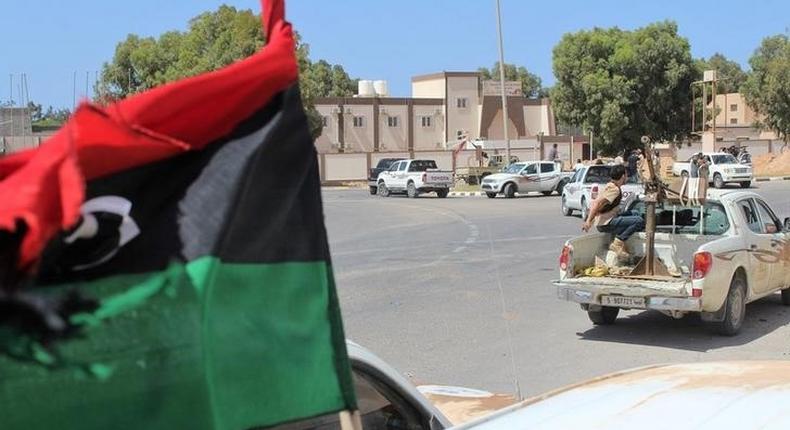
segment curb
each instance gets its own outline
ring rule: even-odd
[[[447,197],[484,197],[486,193],[482,192],[450,192]]]
[[[754,181],[757,182],[764,182],[775,181],[790,180],[790,176],[778,176],[776,177],[767,177],[755,178]]]

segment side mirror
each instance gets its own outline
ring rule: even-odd
[[[790,217],[788,217],[784,219],[784,224],[783,222],[784,228],[784,230],[790,232]]]

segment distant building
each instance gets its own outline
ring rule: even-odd
[[[21,136],[32,135],[32,123],[30,109],[26,107],[0,107],[0,136]]]
[[[464,132],[472,139],[503,140],[502,102],[499,82],[483,81],[478,72],[441,72],[433,74],[412,77],[412,97],[404,98],[389,97],[386,81],[360,81],[358,95],[354,97],[320,98],[315,100],[315,107],[322,116],[324,128],[322,134],[315,142],[320,153],[344,152],[383,152],[445,149],[454,143],[459,133]],[[506,82],[508,113],[508,138],[514,140],[540,136],[556,136],[554,116],[548,99],[533,99],[522,96],[519,82]]]
[[[776,134],[770,131],[764,131],[756,128],[756,123],[760,118],[746,102],[745,97],[740,93],[728,93],[716,95],[716,106],[718,109],[718,113],[715,119],[716,131],[716,137],[718,141],[755,140],[773,140],[777,139]],[[708,107],[713,107],[711,102]]]

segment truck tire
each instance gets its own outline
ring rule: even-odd
[[[781,296],[782,304],[786,306],[790,306],[790,289],[783,289],[785,290],[781,290]]]
[[[549,196],[554,192],[552,191],[542,191],[542,194],[545,196]]]
[[[713,183],[714,187],[718,189],[723,188],[725,184],[722,177],[720,173],[715,173],[713,179]]]
[[[379,196],[383,197],[387,197],[391,194],[388,188],[384,182],[380,182],[378,186],[378,192]]]
[[[441,198],[445,198],[448,196],[449,190],[447,189],[441,189],[436,191],[438,197]]]
[[[620,308],[614,307],[603,306],[598,310],[588,310],[588,316],[591,321],[594,325],[610,325],[614,324],[619,313]]]
[[[376,186],[369,186],[369,189],[370,195],[376,195],[378,192],[378,187]]]
[[[740,182],[740,186],[743,188],[750,188],[751,184],[751,181],[743,181],[745,182]]]
[[[736,274],[731,281],[730,288],[724,305],[725,307],[723,320],[715,323],[715,328],[718,333],[725,336],[735,336],[740,330],[745,318],[746,296],[746,283],[741,275]]]
[[[507,183],[504,187],[504,194],[506,198],[515,198],[516,188],[515,184],[511,183]]]
[[[573,210],[567,207],[566,198],[566,197],[563,193],[561,203],[561,211],[564,216],[571,216],[573,212]]]
[[[492,199],[496,197],[497,195],[497,193],[495,192],[486,192],[486,195],[487,197]]]
[[[416,198],[418,195],[418,191],[414,183],[415,182],[409,181],[407,185],[407,196],[410,198]]]

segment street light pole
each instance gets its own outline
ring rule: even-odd
[[[501,13],[500,0],[496,0],[497,20],[497,26],[499,49],[500,80],[503,115],[503,134],[506,145],[506,165],[509,165],[511,161],[511,151],[510,142],[508,136],[508,128],[507,124],[508,120],[507,99],[505,91],[505,74],[504,70],[505,66],[503,48],[503,41],[501,25]]]

